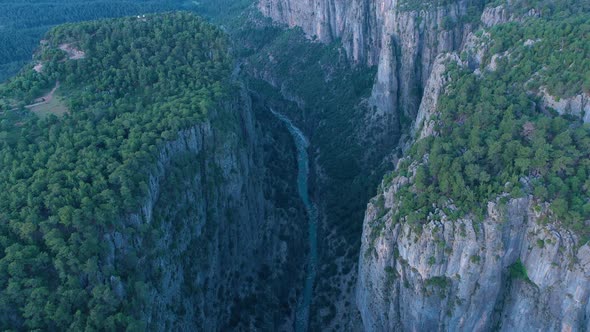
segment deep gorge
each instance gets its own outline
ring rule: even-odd
[[[207,14],[213,25],[189,13],[167,13],[68,25],[51,30],[29,66],[0,89],[1,184],[0,191],[0,323],[2,329],[80,330],[319,331],[585,331],[590,329],[590,183],[588,115],[590,111],[588,49],[583,43],[588,25],[589,1],[484,1],[261,0],[255,2],[226,0],[181,7]],[[57,80],[62,83],[57,93],[67,112],[61,117],[40,114],[25,108]],[[65,43],[84,52],[83,59],[73,59],[59,50]],[[561,46],[559,58],[551,52]]]
[[[322,57],[306,59],[307,55],[317,50],[313,45],[295,55],[282,53],[288,40],[292,48],[297,39],[291,34],[261,49],[247,60],[250,75],[271,85],[282,97],[295,103],[299,111],[290,116],[306,130],[313,144],[318,146],[315,172],[318,197],[325,220],[323,235],[320,230],[320,261],[325,264],[320,270],[315,291],[315,312],[320,314],[311,319],[310,329],[420,330],[513,330],[524,330],[541,325],[582,330],[588,323],[583,303],[558,305],[547,299],[565,293],[564,289],[587,283],[588,269],[587,245],[576,247],[586,241],[558,225],[527,231],[531,239],[515,240],[525,234],[525,228],[539,223],[539,210],[532,215],[517,216],[511,209],[526,203],[501,199],[502,211],[496,212],[494,198],[483,211],[493,220],[503,218],[522,226],[511,226],[512,230],[484,228],[484,234],[505,239],[493,244],[502,260],[484,260],[490,254],[472,253],[452,262],[454,252],[462,252],[460,241],[449,239],[435,232],[423,237],[421,229],[412,227],[400,236],[398,228],[387,226],[387,220],[397,218],[393,212],[399,208],[394,191],[414,180],[410,175],[398,184],[386,178],[366,211],[361,249],[357,249],[354,237],[360,233],[353,228],[341,230],[343,224],[353,225],[361,218],[355,214],[338,215],[338,204],[331,204],[326,198],[343,187],[338,174],[330,173],[330,161],[337,160],[343,168],[346,164],[332,154],[326,155],[323,146],[334,147],[321,136],[327,128],[320,124],[338,98],[330,99],[324,91],[319,102],[314,99],[314,94],[293,77],[322,77],[322,73],[332,71],[323,81],[328,90],[341,63],[347,72],[374,74],[374,83],[352,93],[348,90],[339,97],[357,95],[358,99],[343,107],[353,110],[349,126],[335,120],[342,131],[350,129],[365,151],[354,155],[354,147],[349,147],[348,152],[360,166],[361,183],[369,187],[377,185],[386,170],[401,167],[399,157],[408,153],[414,141],[436,134],[436,110],[449,79],[444,75],[453,61],[473,71],[491,59],[483,54],[489,49],[476,31],[483,26],[486,30],[510,21],[533,20],[538,11],[520,12],[508,6],[486,6],[486,1],[458,1],[422,8],[396,8],[396,3],[377,5],[364,1],[346,4],[335,1],[316,1],[309,7],[290,1],[261,1],[258,6],[264,14],[279,22],[302,29],[310,39],[324,43],[326,49],[343,47],[345,53],[333,54],[329,65],[322,62]],[[537,244],[542,250],[558,250],[567,254],[578,267],[570,270],[548,257],[540,260],[555,267],[552,273],[538,267],[540,255],[530,246],[533,241],[556,244],[551,248]],[[458,264],[462,268],[484,269],[474,273],[490,278],[479,281],[460,280],[465,271],[455,274]],[[473,244],[482,241],[481,226],[474,224],[459,229],[474,229]],[[398,247],[413,237],[418,241],[415,248],[406,250]],[[559,278],[541,282],[538,278],[577,274],[562,283]],[[435,216],[430,216],[422,227],[441,227]],[[429,255],[419,253],[430,248],[434,240],[443,247]],[[525,310],[531,315],[528,319],[511,316],[515,310]],[[548,231],[565,240],[542,239]],[[526,277],[513,277],[517,268],[528,272]],[[495,299],[487,309],[475,302]],[[575,105],[569,111],[562,105],[558,112],[578,112]],[[577,299],[588,297],[587,286],[581,286],[584,290]],[[535,285],[539,291],[533,296],[527,285]],[[552,312],[550,318],[541,318],[541,312]],[[544,303],[534,308],[527,304],[535,301]],[[351,79],[359,83],[364,79],[361,74]],[[518,218],[525,218],[527,227],[517,223]],[[482,287],[484,282],[499,280],[488,287]],[[341,264],[353,266],[348,274]],[[287,61],[302,56],[306,61]],[[358,326],[359,308],[363,326]],[[360,258],[357,276],[356,255]],[[446,304],[438,310],[439,300]],[[357,305],[347,306],[347,300]],[[369,198],[375,194],[368,189]],[[342,87],[334,88],[342,94]],[[355,287],[346,286],[352,281]],[[442,220],[450,219],[443,214]]]
[[[314,203],[310,201],[308,184],[309,178],[309,157],[307,151],[310,148],[308,139],[303,134],[300,129],[294,126],[290,120],[281,114],[271,109],[270,111],[282,122],[283,122],[292,136],[297,149],[297,182],[298,192],[307,214],[308,232],[307,236],[309,250],[305,276],[305,282],[301,296],[298,301],[295,319],[295,331],[306,331],[309,325],[310,307],[313,294],[314,284],[317,272],[318,247],[317,238],[318,215],[317,208]]]

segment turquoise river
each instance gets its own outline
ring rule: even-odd
[[[318,212],[316,207],[312,202],[309,196],[309,187],[308,183],[309,173],[309,156],[307,150],[309,146],[309,142],[300,129],[295,126],[287,117],[271,109],[271,112],[281,121],[286,125],[288,130],[293,138],[297,149],[298,171],[297,182],[299,195],[305,207],[308,218],[308,230],[309,252],[304,286],[302,294],[298,302],[296,313],[295,328],[295,332],[302,332],[307,331],[309,324],[310,309],[313,291],[314,281],[316,276],[318,256],[317,236]]]

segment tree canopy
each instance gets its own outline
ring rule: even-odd
[[[145,14],[182,9],[197,8],[193,2],[181,0],[83,0],[2,0],[0,4],[0,48],[0,82],[5,80],[19,71],[22,66],[31,60],[31,55],[37,46],[40,38],[45,34],[47,30],[56,25],[71,22],[78,22],[103,18]]]

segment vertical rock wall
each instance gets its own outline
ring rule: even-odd
[[[396,194],[399,187],[412,178],[398,177],[381,191],[379,196],[370,203],[367,209],[359,267],[357,294],[357,305],[362,314],[365,331],[413,330],[418,331],[537,331],[541,330],[562,331],[587,331],[590,327],[588,302],[590,298],[590,248],[588,244],[581,246],[575,234],[554,224],[543,225],[539,220],[549,212],[546,206],[537,206],[532,197],[512,199],[503,204],[501,199],[488,203],[487,215],[482,223],[467,217],[452,222],[445,217],[429,218],[420,230],[406,223],[394,223],[391,218],[396,209]]]
[[[291,208],[278,207],[276,194],[269,190],[275,186],[295,186],[295,180],[287,175],[281,180],[268,171],[262,147],[269,134],[256,125],[249,97],[243,95],[227,103],[211,114],[206,122],[178,133],[177,138],[167,143],[161,148],[148,184],[148,194],[140,211],[127,217],[126,226],[136,229],[138,236],[126,238],[116,231],[108,234],[104,239],[109,249],[107,264],[120,268],[131,259],[137,261],[137,269],[143,276],[141,305],[137,308],[148,330],[158,331],[173,330],[191,330],[262,329],[275,330],[289,323],[297,297],[304,257],[300,253],[304,251],[305,241],[302,235],[305,225],[296,222],[305,219],[295,191],[283,193],[283,200],[294,199],[286,204]],[[274,160],[296,173],[296,166],[290,151]],[[123,283],[115,276],[110,276],[113,286],[123,289]]]

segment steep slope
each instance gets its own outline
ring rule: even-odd
[[[310,170],[310,200],[319,208],[318,234],[318,254],[317,279],[314,284],[310,323],[311,329],[319,329],[331,324],[344,328],[359,321],[351,296],[354,290],[357,257],[360,246],[361,222],[366,201],[375,193],[375,189],[384,172],[382,165],[383,160],[395,147],[397,140],[375,135],[360,124],[370,120],[370,111],[366,101],[370,96],[372,83],[375,73],[374,68],[353,68],[344,51],[336,44],[327,45],[309,42],[299,29],[286,30],[253,12],[249,12],[230,30],[234,40],[238,41],[244,74],[251,92],[262,100],[270,108],[278,110],[292,121],[309,140]]]
[[[370,1],[354,1],[350,2],[327,0],[312,0],[304,1],[282,0],[262,0],[257,3],[261,12],[275,21],[287,24],[291,27],[298,26],[311,38],[328,44],[338,39],[342,39],[342,44],[347,51],[350,57],[359,62],[376,63],[380,44],[380,27],[377,23],[376,4]]]
[[[488,203],[485,220],[481,221],[469,216],[454,220],[442,214],[428,218],[420,230],[405,222],[380,224],[380,220],[392,218],[389,213],[379,217],[383,212],[378,200],[383,200],[386,211],[395,206],[397,195],[395,186],[406,178],[400,178],[383,196],[368,206],[366,218],[357,292],[357,304],[362,313],[365,331],[410,330],[488,331],[496,328],[503,331],[561,330],[584,331],[589,328],[588,311],[590,264],[590,247],[586,244],[580,248],[580,237],[555,223],[544,225],[543,218],[550,214],[548,209],[539,209],[532,196]]]
[[[2,161],[0,205],[0,326],[4,329],[37,329],[73,330],[96,329],[169,330],[278,329],[293,316],[297,292],[302,286],[302,234],[304,210],[294,189],[296,164],[293,142],[260,126],[254,115],[260,108],[230,76],[232,63],[227,51],[226,35],[189,13],[176,13],[60,26],[49,33],[37,56],[41,70],[29,68],[1,88],[1,126]],[[34,99],[55,85],[54,97],[66,111],[62,116],[40,117],[23,105],[46,103]]]
[[[239,61],[232,64],[224,34],[189,14],[170,14],[64,26],[51,31],[36,57],[37,63],[0,89],[0,325],[3,329],[258,330],[501,330],[589,330],[590,263],[589,136],[590,51],[587,44],[589,1],[498,1],[484,9],[485,1],[260,0],[258,9],[276,21],[297,28],[288,30],[250,11],[228,26]],[[296,154],[309,156],[309,179],[297,178]],[[317,249],[306,228],[318,206]],[[363,216],[364,208],[386,169],[392,167]],[[309,312],[309,328],[295,307],[304,302],[304,317]],[[290,133],[310,139],[296,147]],[[228,0],[206,7],[218,12]]]
[[[578,12],[579,3],[566,2],[546,7],[547,1],[532,8],[515,4],[487,8],[481,18],[487,27],[469,36],[462,52],[439,56],[429,80],[414,129],[417,141],[382,184],[379,195],[369,204],[365,218],[356,301],[366,330],[392,330],[529,331],[541,329],[583,331],[590,329],[590,249],[589,245],[590,205],[587,176],[590,138],[584,111],[577,106],[560,108],[547,101],[547,94],[559,95],[564,100],[582,100],[588,92],[589,48],[582,40],[588,32],[588,11]],[[561,47],[559,60],[550,56],[556,47]]]

